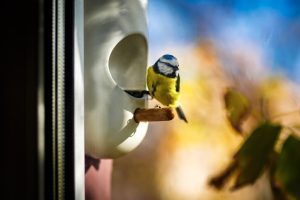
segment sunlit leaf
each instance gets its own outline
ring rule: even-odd
[[[243,120],[247,115],[249,110],[249,102],[247,98],[242,94],[239,92],[232,89],[228,89],[224,96],[225,106],[227,111],[227,115],[228,119],[233,127],[235,129],[239,132],[241,132],[241,124]]]
[[[277,166],[275,173],[275,179],[278,185],[288,193],[292,196],[297,199],[300,199],[300,140],[291,134],[286,140],[284,144],[283,145],[278,161]]]
[[[247,184],[251,184],[255,182],[258,177],[262,174],[263,169],[267,164],[272,154],[275,143],[279,135],[281,129],[280,125],[271,124],[270,122],[265,122],[253,130],[252,134],[248,138],[239,150],[235,156],[236,161],[237,163],[237,167],[238,175],[234,185],[233,189],[237,189]]]

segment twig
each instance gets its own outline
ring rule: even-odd
[[[135,110],[134,115],[134,119],[138,124],[138,122],[153,121],[169,121],[173,119],[174,118],[174,114],[171,108],[161,108],[143,109],[139,108]]]
[[[279,114],[271,117],[272,121],[273,120],[277,118],[283,117],[294,114],[300,114],[300,111],[298,110],[294,111],[292,111],[284,113]]]

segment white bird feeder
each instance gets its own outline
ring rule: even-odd
[[[96,158],[116,158],[131,151],[139,145],[145,136],[147,130],[148,122],[143,122],[137,123],[134,119],[133,114],[137,108],[145,108],[148,100],[135,98],[124,92],[124,89],[137,90],[146,90],[147,50],[146,0],[89,0],[85,2],[84,54],[85,60],[84,64],[85,116],[85,153]]]

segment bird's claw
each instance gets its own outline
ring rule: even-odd
[[[155,104],[155,108],[160,109],[161,107],[162,106],[156,105]]]

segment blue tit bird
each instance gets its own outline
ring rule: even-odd
[[[180,91],[180,86],[179,65],[177,60],[173,55],[166,54],[159,58],[154,65],[149,67],[147,71],[147,85],[150,95],[164,105],[171,108],[175,108],[179,118],[183,120],[187,123],[186,117],[179,103]]]

